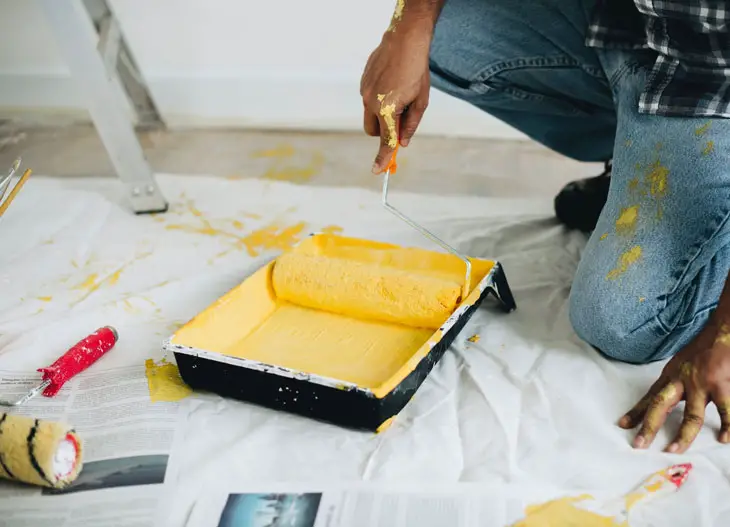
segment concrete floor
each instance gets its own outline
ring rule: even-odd
[[[215,129],[198,130],[164,130],[140,131],[138,135],[148,160],[156,173],[204,174],[232,178],[264,178],[316,185],[377,187],[369,170],[377,149],[377,140],[364,134],[268,132]],[[598,174],[602,166],[570,161],[533,142],[416,137],[410,147],[400,151],[398,173],[392,184],[394,189],[428,193],[510,197],[524,196],[550,199],[569,180]],[[0,121],[0,167],[8,167],[18,155],[23,156],[23,166],[32,168],[36,174],[59,176],[99,176],[112,177],[114,173],[102,144],[92,125],[81,123],[38,125],[16,120]]]

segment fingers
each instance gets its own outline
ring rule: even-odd
[[[400,144],[406,148],[417,129],[428,106],[428,101],[429,93],[427,90],[422,94],[411,104],[407,108],[402,117],[400,127]]]
[[[722,391],[718,391],[713,397],[720,417],[721,423],[718,439],[721,443],[730,443],[730,393],[726,393]]]
[[[648,408],[653,396],[658,392],[666,385],[666,380],[659,378],[650,388],[644,396],[639,400],[637,404],[626,413],[619,421],[618,425],[624,429],[632,429],[640,424]]]
[[[364,129],[367,135],[374,137],[379,136],[380,132],[379,123],[377,115],[372,112],[366,107],[364,110],[364,118],[363,123]]]
[[[694,391],[687,395],[683,419],[676,437],[665,451],[672,453],[681,453],[685,452],[695,439],[699,433],[704,422],[706,403],[707,405],[707,396],[704,392]]]
[[[374,161],[372,170],[374,174],[379,174],[383,172],[393,154],[394,149],[398,144],[398,134],[399,116],[395,115],[395,104],[391,107],[385,106],[379,119],[380,137],[381,137],[379,150]]]
[[[652,443],[658,431],[664,423],[668,414],[674,406],[680,402],[683,392],[683,386],[681,382],[677,381],[673,381],[666,385],[657,393],[651,397],[643,419],[643,423],[633,443],[634,448],[646,448]]]

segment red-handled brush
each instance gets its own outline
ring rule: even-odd
[[[50,366],[38,370],[42,375],[43,382],[17,401],[8,401],[0,400],[0,406],[20,406],[40,393],[47,397],[51,397],[57,394],[64,384],[74,376],[88,368],[106,353],[113,348],[118,339],[118,333],[114,328],[106,326],[93,333],[76,344]]]

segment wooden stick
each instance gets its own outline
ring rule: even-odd
[[[10,205],[10,204],[19,192],[26,181],[30,176],[32,172],[31,169],[27,169],[14,187],[13,187],[8,196],[0,206],[0,216],[2,216]]]

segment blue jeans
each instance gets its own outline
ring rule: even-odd
[[[595,0],[447,0],[435,30],[430,59],[432,85],[493,115],[546,146],[575,160],[596,162],[614,159],[608,199],[583,254],[570,291],[570,320],[577,334],[610,358],[632,363],[645,363],[671,357],[683,347],[704,327],[720,296],[730,268],[730,119],[662,117],[638,113],[637,102],[655,57],[648,51],[598,50],[584,46],[584,36]]]

